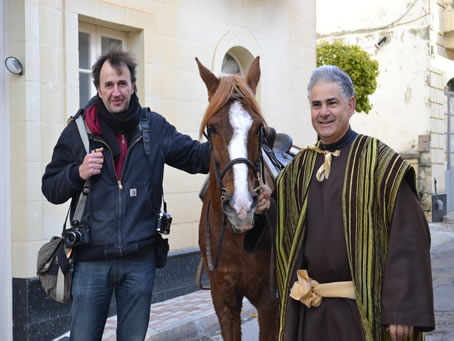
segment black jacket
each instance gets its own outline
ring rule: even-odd
[[[151,153],[148,158],[145,153],[141,131],[138,125],[134,134],[128,140],[128,150],[122,173],[121,179],[117,179],[111,150],[101,136],[89,134],[90,150],[103,147],[104,161],[101,174],[91,177],[91,187],[82,223],[91,228],[91,243],[86,246],[80,246],[76,248],[78,260],[105,259],[114,258],[137,253],[151,245],[156,233],[156,224],[162,201],[162,188],[164,164],[192,173],[209,173],[209,143],[202,144],[186,135],[181,134],[159,114],[151,112],[150,125],[150,137]],[[72,217],[84,182],[78,175],[78,169],[86,154],[74,120],[63,131],[54,149],[51,162],[47,166],[42,179],[42,192],[50,203],[59,204],[71,199],[71,217]]]

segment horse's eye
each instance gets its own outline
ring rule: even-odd
[[[209,125],[207,128],[208,134],[211,135],[216,135],[217,133],[216,129],[214,125]]]

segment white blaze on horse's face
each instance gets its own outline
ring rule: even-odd
[[[243,107],[239,101],[234,101],[230,108],[229,115],[230,123],[233,129],[233,134],[230,142],[228,148],[230,160],[241,158],[248,159],[248,152],[247,147],[248,133],[253,123],[253,121],[250,115]],[[243,221],[251,221],[251,208],[253,201],[248,189],[248,166],[243,163],[233,165],[234,188],[234,192],[231,204],[232,208],[234,208],[239,219]]]

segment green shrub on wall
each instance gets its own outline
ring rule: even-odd
[[[337,66],[344,70],[351,78],[353,82],[357,101],[356,106],[356,111],[367,113],[372,109],[368,96],[376,91],[377,83],[376,79],[379,73],[378,68],[378,62],[371,59],[369,55],[357,45],[346,45],[338,41],[331,43],[323,41],[318,43],[316,48],[317,56],[317,66],[326,65],[328,64]]]

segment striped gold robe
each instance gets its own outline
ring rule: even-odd
[[[356,296],[356,302],[366,340],[388,340],[389,336],[381,322],[381,294],[383,275],[386,260],[388,243],[388,231],[393,215],[397,193],[403,179],[410,181],[415,192],[415,174],[413,168],[388,147],[376,139],[359,135],[353,143],[348,156],[343,187],[342,200],[343,221],[348,259]],[[277,180],[278,214],[278,222],[276,238],[276,255],[277,283],[281,298],[280,337],[282,341],[287,318],[286,314],[289,297],[288,293],[293,284],[292,280],[303,245],[308,202],[309,187],[318,153],[304,149],[281,174]],[[415,333],[414,340],[424,339],[422,333]]]

